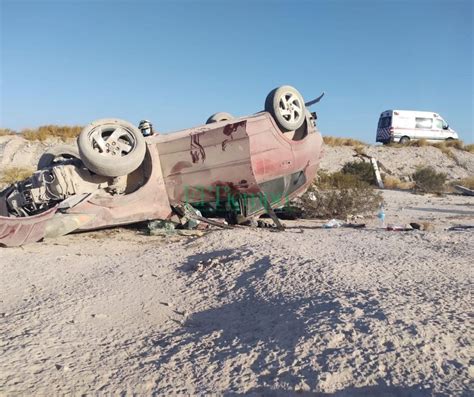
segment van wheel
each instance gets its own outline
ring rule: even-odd
[[[454,141],[454,138],[450,137],[445,140],[447,141]]]
[[[399,143],[403,145],[408,144],[410,140],[410,138],[406,136],[404,136],[400,139]]]

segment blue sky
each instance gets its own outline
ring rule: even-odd
[[[41,1],[1,0],[1,127],[17,129],[48,124],[83,124],[99,118],[118,117],[136,123],[143,118],[151,119],[159,131],[168,132],[202,124],[214,112],[225,111],[239,116],[261,111],[268,92],[274,87],[285,84],[295,85],[308,101],[325,91],[327,95],[317,107],[321,132],[327,135],[353,137],[374,143],[376,124],[381,111],[393,108],[438,111],[467,142],[474,142],[473,91],[473,6],[470,0],[346,1],[244,1],[107,1]]]

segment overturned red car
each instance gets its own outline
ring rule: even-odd
[[[283,86],[272,90],[265,100],[265,111],[248,116],[235,118],[226,113],[217,113],[209,118],[207,124],[169,134],[145,136],[142,131],[126,121],[115,119],[102,119],[87,125],[78,137],[77,150],[57,149],[47,154],[40,163],[39,169],[28,179],[11,185],[0,193],[0,246],[16,246],[77,231],[84,231],[158,219],[170,219],[173,215],[173,207],[183,203],[220,207],[236,213],[238,222],[257,216],[273,208],[280,207],[305,191],[316,175],[322,153],[322,138],[316,127],[316,114],[309,112],[307,108],[320,100],[322,96],[312,101],[305,103],[300,93],[292,86]]]

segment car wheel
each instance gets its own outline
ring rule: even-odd
[[[69,160],[76,160],[80,161],[80,155],[78,150],[76,146],[63,145],[59,145],[50,148],[44,153],[40,156],[37,166],[38,170],[47,168],[53,165]]]
[[[269,93],[265,101],[265,110],[271,114],[282,131],[287,132],[285,131],[297,130],[305,121],[305,106],[303,97],[294,87],[288,86],[282,86],[277,88],[276,88]]]
[[[224,112],[219,112],[212,115],[207,119],[206,124],[209,124],[217,122],[230,120],[234,118],[231,114]]]
[[[408,144],[410,140],[410,138],[406,136],[404,136],[400,139],[399,143],[403,145]]]
[[[138,168],[144,159],[146,150],[146,145],[145,140],[140,131],[133,125],[125,121],[117,119],[102,119],[93,122],[85,127],[80,134],[78,138],[78,146],[81,159],[87,168],[96,174],[111,177],[116,177],[126,175],[132,172]]]

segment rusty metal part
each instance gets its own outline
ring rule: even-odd
[[[27,217],[0,217],[0,245],[7,246],[18,246],[41,240],[44,236],[46,227],[49,220],[53,218],[58,208],[54,207],[38,215]]]

